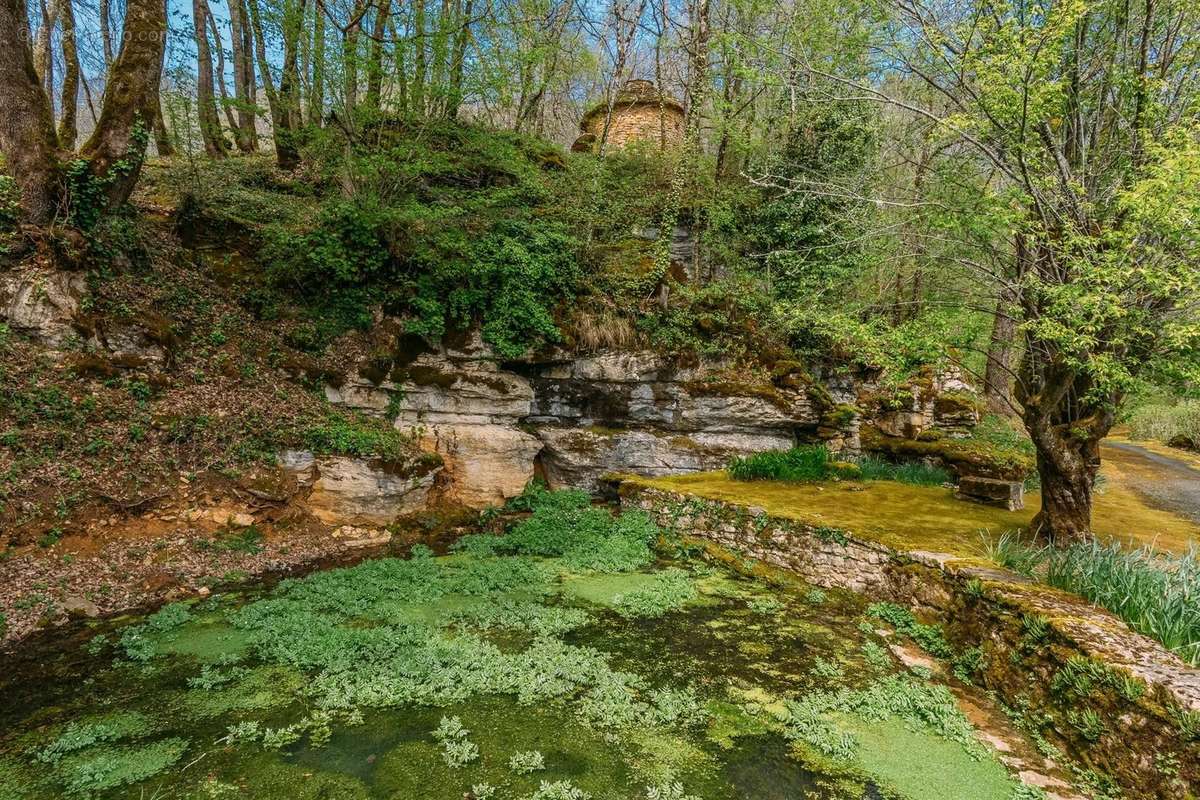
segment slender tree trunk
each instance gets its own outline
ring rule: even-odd
[[[34,46],[33,59],[37,74],[41,83],[51,100],[52,109],[54,84],[53,75],[52,38],[53,32],[58,23],[60,9],[57,0],[51,0],[51,4],[47,6],[45,0],[40,0],[39,5],[41,11],[42,21]]]
[[[59,146],[64,149],[73,150],[77,136],[77,117],[80,74],[80,66],[75,35],[75,22],[72,0],[61,0],[62,28],[62,47],[64,62],[64,74],[61,95],[61,113],[58,131]]]
[[[89,161],[90,172],[104,182],[107,209],[117,209],[127,201],[138,180],[153,122],[159,106],[159,92],[167,30],[166,0],[128,0],[123,35],[124,44],[110,72],[99,120],[91,136],[80,150],[80,155]]]
[[[352,124],[353,116],[357,103],[359,83],[358,76],[358,47],[365,0],[356,0],[352,13],[352,20],[345,32],[343,42],[343,103],[345,111],[345,124]]]
[[[413,6],[414,50],[414,71],[411,91],[412,113],[417,116],[423,116],[426,112],[426,104],[425,100],[427,76],[427,54],[425,0],[414,0]]]
[[[200,132],[206,153],[212,158],[222,158],[227,154],[214,94],[213,75],[213,66],[206,29],[208,14],[207,0],[193,0],[193,27],[194,39],[197,49],[197,109]]]
[[[430,115],[437,115],[445,113],[449,51],[449,26],[451,14],[450,0],[441,0],[440,8],[432,44],[432,58],[430,82]]]
[[[114,60],[114,54],[111,27],[111,0],[99,0],[99,26],[102,42],[102,49],[104,60],[104,66],[106,75]]]
[[[373,110],[378,111],[381,107],[381,101],[383,70],[383,40],[391,8],[391,0],[379,0],[376,10],[372,28],[372,37],[368,67],[366,102],[367,106]]]
[[[457,119],[463,96],[463,86],[467,43],[470,38],[470,31],[471,19],[474,9],[472,0],[465,0],[459,29],[455,38],[446,114],[449,119]]]
[[[325,74],[325,16],[322,8],[317,3],[314,27],[312,53],[312,77],[308,108],[308,124],[314,127],[320,127],[323,122],[325,98],[324,80]]]
[[[161,102],[156,106],[153,127],[154,138],[156,150],[159,156],[166,157],[173,156],[175,151],[171,141],[170,136],[163,116]]]
[[[236,144],[240,151],[250,153],[257,151],[257,135],[255,124],[254,102],[251,95],[255,80],[252,53],[253,46],[244,6],[243,0],[229,0],[230,23],[231,27],[231,52],[234,70],[234,87],[237,109],[237,122],[233,126]]]
[[[285,109],[281,100],[281,92],[276,91],[268,60],[262,22],[257,0],[246,0],[248,14],[253,33],[257,61],[271,116],[276,159],[280,168],[290,170],[295,168],[299,162],[299,155],[291,127],[291,116]]]
[[[1012,388],[1013,380],[1012,357],[1016,328],[1014,313],[1016,294],[1011,286],[1006,285],[1002,289],[995,311],[985,370],[983,392],[989,409],[994,413],[1011,416],[1016,409]]]
[[[225,71],[224,50],[220,33],[214,16],[206,5],[206,14],[209,32],[212,36],[213,48],[216,54],[216,79],[220,102],[219,105],[225,116],[227,124],[237,137],[239,126],[227,88],[225,78]]]
[[[30,29],[24,0],[0,0],[0,151],[4,154],[8,170],[20,188],[23,220],[29,224],[42,225],[52,221],[57,206],[58,176],[57,142],[50,103],[35,69],[29,44]]]
[[[298,64],[298,54],[300,38],[303,32],[303,23],[306,0],[299,0],[294,5],[289,7],[289,13],[285,16],[283,29],[284,49],[279,91],[279,103],[282,117],[285,121],[284,129],[288,148],[294,155],[296,164],[299,160],[296,138],[297,133],[302,124]]]

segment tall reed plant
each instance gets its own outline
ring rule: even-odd
[[[985,542],[987,555],[1001,565],[1055,587],[1078,595],[1114,613],[1137,631],[1155,639],[1193,666],[1200,666],[1200,552],[1193,548],[1183,555],[1173,556],[1148,547],[1128,549],[1117,543],[1104,544],[1094,541],[1074,544],[1066,547],[1040,546],[1022,541],[1012,533]]]

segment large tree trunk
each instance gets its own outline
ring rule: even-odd
[[[58,161],[56,151],[56,136],[50,102],[35,70],[29,45],[30,29],[24,0],[0,0],[0,150],[4,155],[7,168],[21,192],[23,221],[38,225],[49,223],[55,214],[58,195]]]
[[[1041,509],[1032,522],[1032,528],[1035,534],[1061,546],[1091,539],[1091,518],[1094,470],[1084,465],[1078,465],[1064,472],[1057,464],[1060,459],[1050,457],[1039,447],[1038,458],[1038,467],[1041,484]]]
[[[74,149],[77,133],[77,113],[80,77],[80,66],[75,35],[75,22],[72,0],[61,0],[62,28],[62,47],[64,62],[64,74],[61,95],[61,114],[58,132],[59,147],[66,149]]]
[[[200,133],[206,153],[211,157],[220,158],[226,156],[226,148],[215,100],[213,78],[213,66],[206,29],[208,14],[207,0],[193,0],[194,39],[197,50],[197,109]]]
[[[255,76],[252,55],[253,46],[251,32],[247,21],[243,0],[229,0],[232,45],[231,49],[234,71],[234,88],[237,107],[237,123],[234,127],[236,145],[241,152],[250,153],[257,151],[257,134],[255,126],[256,119],[253,96],[255,81]]]
[[[123,37],[124,43],[110,73],[99,120],[93,133],[79,153],[90,162],[90,174],[102,180],[108,209],[117,208],[127,201],[139,177],[154,117],[158,113],[160,77],[162,70],[167,28],[166,0],[128,0]]]
[[[1091,509],[1094,483],[1100,467],[1099,444],[1115,422],[1114,409],[1120,405],[1122,397],[1115,394],[1100,401],[1090,398],[1093,385],[1087,376],[1076,371],[1049,344],[1031,339],[1026,343],[1014,395],[1022,408],[1022,421],[1036,449],[1037,466],[1041,482],[1041,509],[1032,523],[1034,533],[1058,546],[1091,539]]]

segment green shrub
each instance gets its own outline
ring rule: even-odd
[[[1156,440],[1163,443],[1190,441],[1194,446],[1200,446],[1200,401],[1190,400],[1171,405],[1158,403],[1143,405],[1130,412],[1128,419],[1131,436],[1136,439]]]
[[[309,426],[301,432],[301,437],[306,448],[318,454],[323,454],[382,458],[386,460],[402,461],[412,454],[413,442],[411,437],[377,420],[356,415],[348,416],[330,414],[323,423]]]
[[[918,622],[910,610],[894,603],[886,602],[878,602],[870,605],[867,612],[869,616],[888,622],[901,634],[910,638],[930,654],[940,658],[951,658],[953,653],[939,625],[928,625]]]

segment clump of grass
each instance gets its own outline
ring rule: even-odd
[[[1116,543],[1105,545],[1095,541],[1077,543],[1065,547],[1041,546],[1024,542],[1014,535],[1004,534],[984,544],[988,557],[1005,567],[1086,599],[1109,610],[1137,631],[1155,639],[1193,666],[1200,666],[1200,554],[1194,548],[1179,557],[1165,554],[1148,547],[1127,550]]]
[[[863,480],[889,480],[908,484],[937,486],[954,481],[948,470],[921,462],[892,463],[875,456],[865,456],[846,462],[835,461],[823,445],[802,445],[786,450],[771,450],[733,459],[726,470],[733,480],[772,480],[802,482],[814,482],[836,478]]]
[[[809,482],[825,480],[832,474],[830,454],[824,446],[819,445],[796,446],[788,450],[771,450],[733,459],[727,469],[731,479],[744,481],[761,480],[776,480]]]
[[[864,480],[887,480],[914,485],[937,486],[953,482],[953,476],[946,469],[921,462],[892,463],[874,456],[863,456],[855,461]]]

